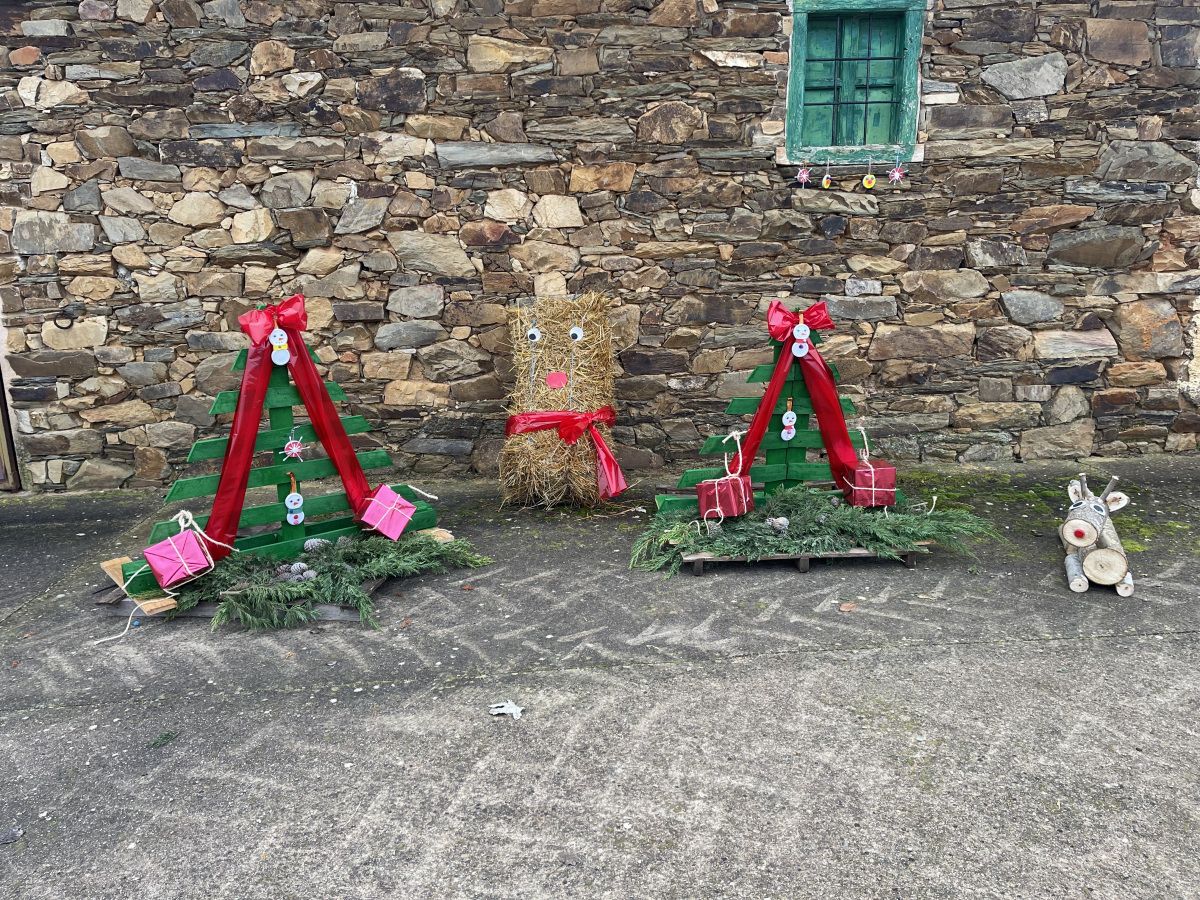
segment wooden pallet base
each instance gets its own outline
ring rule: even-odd
[[[752,560],[745,557],[726,557],[704,552],[684,554],[682,558],[684,564],[689,567],[694,575],[703,575],[707,566],[718,563],[746,563],[772,561],[785,561],[792,562],[800,573],[809,572],[811,560],[854,559],[886,559],[875,552],[862,548],[854,548],[849,551],[819,554],[789,554],[771,555]],[[899,555],[899,561],[907,568],[914,568],[918,551],[912,551]]]

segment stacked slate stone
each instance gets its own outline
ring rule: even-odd
[[[599,289],[619,299],[613,322],[623,373],[616,384],[623,420],[613,434],[630,469],[693,459],[699,435],[724,428],[723,404],[770,355],[760,344],[759,311],[775,296],[800,306],[824,298],[844,329],[825,346],[891,459],[980,460],[1188,450],[1197,446],[1192,300],[1200,283],[1200,199],[1196,179],[1198,33],[1194,5],[1097,0],[1090,4],[1016,4],[1003,0],[935,0],[926,18],[917,155],[903,184],[862,191],[863,166],[834,168],[834,190],[799,189],[783,152],[790,31],[785,0],[736,5],[705,0],[419,0],[401,5],[279,0],[31,0],[5,12],[0,144],[4,191],[0,301],[16,441],[27,485],[37,489],[162,485],[196,439],[215,434],[210,399],[229,385],[231,355],[244,346],[235,317],[262,299],[304,292],[321,364],[406,463],[424,472],[491,469],[501,442],[509,369],[504,307],[522,297]]]

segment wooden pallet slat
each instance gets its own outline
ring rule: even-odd
[[[273,384],[267,389],[264,408],[273,408],[302,406],[303,402],[296,387],[291,384]],[[223,391],[218,393],[210,409],[211,416],[235,412],[239,391]],[[331,399],[336,402],[348,400],[345,391],[335,382],[324,382]],[[280,372],[287,372],[282,367],[278,367]]]
[[[897,554],[898,558],[886,557],[865,548],[853,548],[847,551],[812,554],[779,554],[763,556],[753,560],[745,557],[725,557],[706,552],[682,554],[683,563],[688,566],[695,575],[703,575],[707,566],[717,563],[742,563],[746,564],[782,561],[792,562],[800,573],[808,573],[812,560],[859,559],[878,559],[899,561],[908,569],[914,568],[917,556],[922,552],[917,550],[905,551]],[[932,542],[919,542],[917,546],[926,547],[931,546]]]
[[[228,436],[197,441],[191,449],[187,461],[192,462],[223,458],[229,441]],[[268,450],[278,451],[292,435],[293,425],[288,427],[261,431],[257,435],[254,448],[255,452],[262,452]],[[348,416],[340,419],[348,435],[367,433],[371,431],[370,423],[363,416]],[[294,426],[294,435],[296,439],[305,442],[317,441],[317,437],[314,427],[309,423]]]
[[[252,488],[278,485],[287,482],[288,473],[293,472],[299,481],[328,477],[336,474],[336,469],[331,459],[318,459],[294,461],[250,469],[248,487]],[[168,492],[165,502],[170,502],[215,494],[220,480],[220,472],[207,475],[197,476],[177,480]],[[387,450],[375,449],[360,452],[355,455],[364,469],[373,469],[389,467],[393,464]]]

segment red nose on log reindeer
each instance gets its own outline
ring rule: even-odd
[[[1111,514],[1125,507],[1129,502],[1129,496],[1114,490],[1119,478],[1114,476],[1100,496],[1094,495],[1088,487],[1085,474],[1081,474],[1067,486],[1071,504],[1058,533],[1067,555],[1064,561],[1071,591],[1085,592],[1090,584],[1115,585],[1120,596],[1130,596],[1133,591],[1133,582],[1124,550],[1111,519]]]

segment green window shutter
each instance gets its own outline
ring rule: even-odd
[[[794,67],[789,79],[788,151],[801,154],[793,162],[805,159],[864,160],[894,152],[899,156],[912,152],[917,104],[917,69],[925,11],[921,0],[842,0],[845,12],[831,13],[825,0],[795,0],[793,51]]]
[[[898,14],[814,16],[808,17],[801,141],[807,146],[855,146],[893,143],[896,138],[896,107],[898,103],[898,56],[902,56],[903,16]]]

